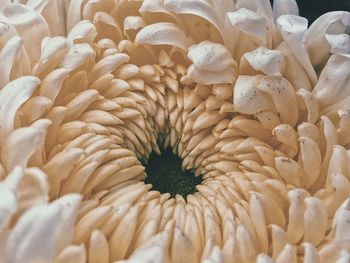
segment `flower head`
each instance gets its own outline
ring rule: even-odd
[[[295,0],[275,0],[272,8],[269,1],[171,0],[82,0],[18,1],[0,0],[0,262],[55,262],[286,262],[342,262],[349,258],[350,176],[349,160],[350,130],[350,40],[349,36],[350,12],[341,11],[326,13],[309,26],[307,19],[299,16]],[[161,193],[143,181],[147,175],[141,161],[147,160],[152,152],[158,153],[169,146],[182,160],[182,167],[203,178],[195,193],[184,196]]]

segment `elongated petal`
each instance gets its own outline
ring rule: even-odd
[[[0,106],[1,104],[0,113],[0,146],[4,140],[14,128],[14,120],[16,113],[18,109],[24,102],[30,98],[36,87],[40,84],[40,80],[38,78],[30,76],[26,76],[17,79],[7,84],[0,92]]]
[[[10,75],[12,68],[14,65],[16,58],[16,57],[20,51],[20,47],[22,46],[22,41],[20,37],[14,37],[7,41],[5,45],[2,49],[0,53],[0,61],[3,61],[0,65],[0,91],[10,80]]]
[[[3,185],[0,185],[0,193],[2,197],[0,200],[0,231],[7,226],[7,225],[10,221],[12,216],[16,211],[17,207],[17,203],[16,198],[14,194],[11,190],[7,188]]]
[[[46,123],[41,127],[30,127],[20,128],[11,133],[5,141],[1,153],[1,160],[5,167],[6,167],[7,171],[11,171],[14,167],[18,165],[22,167],[26,167],[30,158],[40,146],[42,144],[45,137],[45,131],[51,122],[43,119],[38,121],[43,121]],[[17,147],[17,145],[21,145],[23,147]]]
[[[311,81],[315,84],[317,80],[317,76],[309,58],[308,54],[306,51],[303,41],[304,36],[307,29],[308,22],[307,19],[298,16],[290,15],[282,15],[277,20],[277,25],[280,31],[284,41],[286,42],[290,49],[308,74]]]
[[[15,26],[18,33],[21,37],[23,39],[23,43],[27,51],[31,51],[28,53],[32,66],[39,60],[40,52],[40,44],[42,40],[46,37],[50,35],[49,27],[45,19],[39,14],[29,7],[18,3],[14,3],[6,6],[2,11],[9,20],[11,24]]]
[[[57,205],[41,205],[33,208],[23,214],[10,234],[7,246],[7,254],[8,262],[18,263],[23,262],[33,263],[38,262],[52,262],[55,254],[57,239],[60,229],[59,227],[60,223],[60,215],[62,211],[61,207]]]

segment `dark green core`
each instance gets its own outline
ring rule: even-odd
[[[188,195],[197,192],[195,187],[202,182],[202,177],[195,177],[193,172],[189,171],[183,171],[181,167],[182,162],[180,158],[172,153],[171,147],[162,151],[161,155],[157,155],[156,153],[152,152],[149,159],[147,164],[145,165],[146,169],[147,177],[145,180],[145,183],[154,185],[153,186],[152,190],[156,190],[162,193],[170,193],[173,198],[177,193],[185,198]]]

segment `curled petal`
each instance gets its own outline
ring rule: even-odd
[[[88,44],[86,43],[82,43],[84,44],[77,44],[70,47],[60,65],[60,67],[67,69],[70,71],[74,71],[75,70],[86,63],[88,63],[94,60],[96,54],[94,49]]]
[[[305,89],[300,89],[297,91],[297,95],[301,96],[303,98],[305,105],[307,109],[307,122],[311,123],[315,123],[317,120],[319,116],[319,104],[316,98],[313,96],[311,92]]]
[[[40,44],[42,40],[46,37],[50,35],[49,27],[45,19],[39,14],[35,11],[29,7],[18,3],[14,3],[6,6],[2,11],[11,24],[15,26],[16,30],[23,40],[24,47],[28,51],[28,55],[31,63],[33,66],[39,60],[40,52]]]
[[[299,111],[298,110],[296,98],[294,90],[290,83],[286,79],[276,76],[270,77],[264,77],[258,86],[258,89],[267,93],[270,94],[274,102],[277,112],[279,112],[282,122],[289,124],[293,126],[297,123]]]
[[[281,76],[284,69],[284,57],[281,51],[275,50],[271,50],[264,47],[260,47],[260,48],[244,54],[241,60],[240,67],[244,67],[244,63],[249,63],[249,65],[254,68],[254,70],[264,73],[266,75],[271,76],[276,75]]]
[[[236,64],[232,57],[230,53],[223,45],[211,42],[212,41],[204,41],[196,45],[189,47],[188,58],[192,61],[194,66],[199,70],[216,71],[221,71],[229,67],[237,65]]]
[[[188,35],[178,26],[172,23],[164,22],[149,25],[140,30],[136,36],[135,41],[136,44],[140,44],[163,45],[169,45],[177,47],[185,51],[189,48],[189,46],[193,44],[192,38]]]
[[[343,11],[333,11],[325,14],[316,19],[307,31],[304,37],[304,43],[306,44],[307,50],[310,56],[311,61],[314,66],[322,66],[328,59],[332,41],[329,43],[326,38],[326,34],[332,35],[336,35],[346,33],[347,28],[350,24],[350,13]]]
[[[48,73],[53,70],[61,62],[65,55],[69,47],[67,39],[63,37],[55,37],[51,38],[46,38],[42,41],[41,45],[41,53],[40,58],[38,62],[35,66],[33,70],[36,76],[44,77]]]
[[[186,29],[195,40],[197,43],[206,39],[221,43],[223,42],[221,41],[227,37],[223,33],[222,20],[219,18],[225,19],[225,14],[218,16],[214,7],[214,6],[205,1],[199,0],[185,0],[181,1],[173,0],[165,0],[164,3],[166,9],[178,15],[180,20],[184,22]],[[201,28],[201,30],[197,29]]]
[[[228,18],[232,26],[236,26],[243,32],[256,37],[263,43],[265,43],[266,31],[267,22],[265,18],[252,11],[242,8],[237,11],[228,13]]]
[[[345,34],[334,35],[330,34],[326,34],[325,36],[328,42],[331,47],[330,49],[330,53],[336,53],[341,54],[339,53],[348,54],[350,53],[350,35],[343,33]]]
[[[0,113],[0,146],[5,138],[13,131],[14,127],[14,121],[16,113],[18,109],[24,102],[28,100],[36,88],[40,84],[40,80],[38,78],[30,76],[26,76],[17,79],[7,84],[0,92],[0,106],[1,104]]]
[[[97,35],[97,30],[94,24],[87,20],[82,20],[84,21],[81,21],[72,28],[67,37],[68,40],[75,44],[83,43],[87,43],[91,44],[95,39]]]
[[[350,55],[334,54],[328,61],[322,72],[318,81],[313,91],[313,95],[318,99],[322,108],[340,102],[350,96]]]
[[[235,111],[240,112],[246,114],[253,114],[265,110],[270,109],[272,101],[266,96],[265,96],[263,92],[256,88],[263,76],[257,76],[239,76],[236,82],[234,89],[233,101],[234,105]]]
[[[129,16],[125,18],[124,23],[124,34],[126,35],[132,40],[135,38],[137,31],[141,29],[146,26],[146,24],[142,17],[138,16]]]

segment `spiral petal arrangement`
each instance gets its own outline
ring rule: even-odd
[[[273,8],[268,0],[27,0],[0,0],[0,262],[9,263],[68,263],[148,262],[259,263],[318,263],[349,262],[350,255],[350,13],[342,10],[321,15],[309,28],[307,19],[300,17],[295,0],[275,0]],[[147,160],[152,152],[158,153],[169,146],[182,160],[182,167],[203,178],[195,193],[184,196],[159,192],[143,182],[147,175],[141,161]]]

